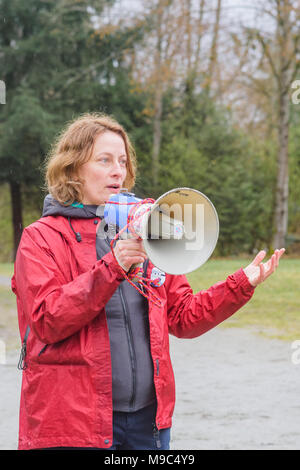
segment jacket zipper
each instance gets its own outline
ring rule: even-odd
[[[127,303],[122,290],[122,285],[120,284],[119,288],[120,296],[123,308],[125,323],[126,330],[129,348],[131,366],[132,370],[132,393],[129,405],[132,410],[134,406],[136,391],[136,359],[134,347],[133,342],[133,338],[131,325],[130,318],[128,312]]]
[[[132,409],[134,405],[136,392],[136,359],[134,347],[132,330],[131,325],[130,319],[129,312],[126,300],[124,296],[122,288],[122,284],[120,284],[119,289],[120,297],[123,309],[125,323],[125,327],[127,338],[129,350],[130,360],[132,372],[132,393],[129,404],[130,408]],[[106,238],[106,243],[110,246],[110,241]]]
[[[145,262],[143,273],[143,276],[145,279],[147,271],[149,262],[149,258],[147,258]],[[142,288],[142,289],[145,294],[145,289],[143,285]]]
[[[149,262],[149,258],[148,258],[145,263],[143,274],[144,279],[146,276],[147,271]],[[159,359],[155,359],[156,367],[156,375],[158,378],[159,374]],[[150,323],[149,325],[149,330],[150,328]],[[149,318],[148,316],[148,320],[149,322]],[[144,292],[144,287],[143,290]]]

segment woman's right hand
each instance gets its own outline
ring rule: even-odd
[[[147,255],[143,247],[142,240],[137,239],[133,238],[132,239],[118,240],[114,249],[114,253],[117,260],[120,265],[127,273],[133,264],[139,264],[144,262],[147,257]]]

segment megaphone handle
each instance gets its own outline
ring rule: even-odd
[[[136,272],[134,278],[131,280],[139,282],[139,280],[143,275],[143,263],[136,263],[138,264],[133,264],[128,272],[128,275],[132,274],[135,270]]]

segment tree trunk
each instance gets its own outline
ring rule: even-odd
[[[187,39],[186,53],[187,59],[187,75],[189,76],[191,75],[192,65],[192,35],[191,14],[191,10],[192,6],[191,4],[191,0],[185,0],[184,10],[185,18],[185,31]]]
[[[278,140],[277,179],[275,205],[275,232],[273,242],[274,249],[279,249],[285,246],[285,242],[288,226],[288,201],[289,181],[288,164],[289,156],[288,152],[289,134],[289,123],[290,119],[289,112],[289,90],[291,83],[291,72],[289,62],[291,38],[291,27],[290,22],[291,6],[288,0],[284,0],[278,3],[277,10],[277,42],[279,46],[279,60],[278,89],[279,96],[278,125]]]
[[[12,215],[13,229],[14,239],[13,258],[14,262],[16,255],[23,229],[22,207],[21,192],[21,187],[20,183],[15,183],[17,182],[10,181],[10,191],[11,199]]]
[[[198,35],[196,50],[195,54],[194,73],[195,75],[198,71],[198,68],[200,60],[201,47],[201,43],[204,29],[203,20],[205,5],[205,1],[207,0],[202,0],[200,1],[199,10],[199,16],[198,20],[197,37]]]
[[[289,128],[289,95],[283,91],[280,98],[279,122],[278,125],[278,159],[276,195],[275,210],[275,233],[273,243],[275,249],[279,249],[285,246],[285,238],[287,233],[288,221],[288,186],[289,182],[288,165],[288,150]]]
[[[158,85],[155,94],[155,108],[154,115],[153,134],[153,138],[152,161],[152,167],[153,185],[156,191],[158,185],[159,179],[159,157],[161,145],[161,134],[162,136],[161,125],[162,111],[163,107],[162,102],[162,92],[161,87],[162,86]]]
[[[152,175],[154,191],[155,193],[158,187],[159,175],[159,158],[161,143],[161,122],[163,105],[162,102],[163,98],[162,77],[162,28],[161,19],[160,8],[158,8],[157,21],[157,40],[155,54],[155,68],[156,78],[155,82],[154,111],[153,134],[152,162]]]
[[[210,52],[210,56],[208,68],[207,84],[206,85],[207,93],[210,94],[211,87],[213,79],[216,64],[217,60],[217,53],[219,33],[220,26],[221,4],[221,0],[217,0],[217,6],[215,20],[213,35],[211,48]]]
[[[194,53],[194,60],[192,60],[193,49],[191,44],[192,42],[192,26],[191,22],[192,16],[192,4],[191,0],[187,0],[185,13],[186,17],[187,52],[187,68],[185,82],[183,117],[183,121],[182,130],[185,137],[189,138],[190,122],[190,111],[193,107],[197,74],[199,70],[200,55],[201,49],[201,41],[203,34],[204,27],[203,26],[203,19],[205,3],[205,0],[201,0],[199,4],[199,15],[197,19],[197,25],[196,29],[197,33],[197,41]]]

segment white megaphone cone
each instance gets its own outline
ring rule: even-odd
[[[158,268],[170,274],[185,274],[194,271],[207,261],[215,249],[219,233],[219,222],[216,210],[210,200],[203,194],[196,190],[188,188],[177,188],[166,193],[159,197],[142,220],[144,233],[142,237],[145,251],[153,264]]]
[[[133,194],[129,194],[130,205],[136,203],[136,207],[131,208],[129,218],[128,211],[124,213],[124,206],[116,206],[112,209],[118,213],[112,218],[108,216],[110,209],[108,205],[105,212],[108,223],[115,223],[121,228],[130,222],[130,231],[143,239],[144,248],[151,262],[158,268],[167,273],[176,275],[189,273],[195,270],[205,263],[214,251],[219,235],[219,222],[217,213],[211,201],[203,194],[195,189],[185,188],[177,188],[167,192],[153,202],[142,204],[143,200],[135,198]],[[125,198],[127,194],[121,194],[117,196]]]

